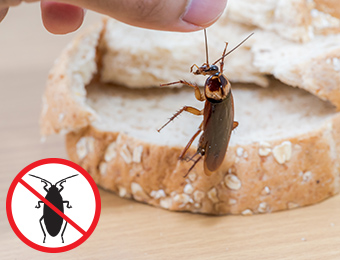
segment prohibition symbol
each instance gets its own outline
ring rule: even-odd
[[[30,247],[43,252],[54,253],[64,252],[72,249],[83,243],[93,232],[99,220],[101,205],[100,197],[98,189],[95,183],[89,174],[82,168],[78,165],[70,161],[57,158],[50,158],[37,161],[27,166],[16,176],[11,185],[7,195],[6,206],[7,216],[12,229],[19,238]]]

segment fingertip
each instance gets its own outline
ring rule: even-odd
[[[207,27],[211,25],[218,20],[218,19],[222,14],[227,4],[227,0],[215,0],[213,5],[211,1],[203,0],[190,0],[186,8],[186,11],[182,17],[183,21],[189,24],[193,24],[202,27]]]
[[[185,32],[189,32],[201,30],[210,26],[218,20],[225,10],[228,0],[213,0],[213,4],[211,0],[183,0],[179,1],[167,0],[144,1],[141,2],[153,3],[153,5],[144,4],[143,8],[128,8],[127,12],[123,12],[126,16],[121,21],[137,26],[142,27],[159,30]],[[125,0],[129,4],[125,4],[125,7],[129,7],[140,0]],[[144,11],[144,15],[139,14],[142,9]],[[146,18],[145,13],[149,15]],[[145,11],[149,9],[152,11]],[[130,15],[126,15],[130,13]],[[128,17],[128,21],[126,17]]]
[[[74,31],[78,29],[81,25],[83,21],[84,17],[84,13],[85,13],[83,9],[79,7],[67,4],[60,3],[43,0],[41,2],[42,20],[45,28],[50,32],[54,34],[66,34]]]
[[[9,9],[10,8],[3,8],[5,9],[0,9],[0,22],[4,19]]]

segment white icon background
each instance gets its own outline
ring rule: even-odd
[[[30,174],[43,178],[53,184],[63,179],[76,174],[78,175],[67,180],[62,184],[64,187],[60,194],[62,197],[63,201],[69,201],[70,209],[66,207],[67,203],[63,203],[64,209],[64,214],[67,216],[85,231],[87,231],[91,225],[94,218],[96,206],[95,197],[91,186],[83,175],[74,169],[65,165],[52,163],[39,166],[33,169],[24,175],[22,179],[44,197],[48,194],[44,189],[45,183],[38,179],[29,175]],[[47,247],[61,247],[71,244],[81,238],[83,235],[68,223],[63,236],[64,242],[62,244],[61,234],[66,221],[63,221],[60,231],[55,237],[50,236],[47,231],[43,219],[42,222],[46,236],[45,244],[43,243],[44,235],[40,225],[39,221],[43,214],[44,203],[40,203],[41,208],[35,208],[40,200],[32,193],[19,183],[14,190],[12,201],[12,212],[15,223],[23,235],[31,241],[36,244]],[[50,185],[46,187],[49,189]]]

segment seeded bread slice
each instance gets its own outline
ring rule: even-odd
[[[124,197],[172,210],[185,211],[212,214],[249,214],[270,212],[313,204],[339,192],[339,184],[340,114],[335,112],[333,107],[302,90],[294,89],[274,81],[270,88],[260,89],[253,86],[233,84],[233,91],[235,102],[235,119],[241,124],[233,133],[225,161],[219,170],[211,176],[206,176],[200,161],[185,179],[184,176],[193,162],[178,161],[178,157],[191,136],[196,132],[202,118],[189,114],[184,114],[169,125],[160,134],[155,130],[183,105],[190,105],[200,108],[203,104],[195,100],[192,89],[150,89],[136,90],[94,82],[87,86],[87,105],[96,113],[97,119],[78,131],[67,134],[66,143],[69,157],[88,171],[99,185]],[[194,154],[197,141],[189,152],[189,156]]]

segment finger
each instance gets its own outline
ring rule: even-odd
[[[201,29],[209,26],[217,20],[222,13],[228,0],[175,0],[99,0],[95,1],[91,0],[80,0],[76,1],[72,0],[58,0],[56,1],[73,4],[105,14],[128,24],[151,29],[174,31],[192,31]]]
[[[42,20],[45,27],[49,32],[56,34],[64,34],[72,32],[78,29],[81,25],[83,21],[84,17],[84,10],[79,7],[67,4],[54,2],[43,0],[41,3]]]
[[[35,2],[39,0],[0,0],[0,9],[10,7],[19,5],[22,2]]]
[[[0,0],[0,6],[1,10],[3,8],[12,7],[10,6],[15,6],[19,5],[22,1],[23,0]]]
[[[5,9],[0,9],[0,22],[4,19],[8,11],[8,8],[3,8]]]

